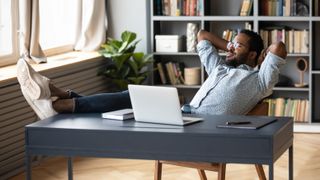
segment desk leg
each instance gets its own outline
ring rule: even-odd
[[[26,180],[31,180],[31,170],[30,159],[30,155],[28,155],[27,151],[25,157],[26,171]]]
[[[289,171],[289,180],[293,180],[293,144],[290,148],[289,146],[289,162],[288,160],[289,163],[288,165],[289,169],[288,167]]]
[[[72,157],[68,157],[68,179],[71,180],[73,179],[73,170]]]
[[[274,164],[272,163],[270,164],[269,165],[269,180],[273,180],[274,178]]]

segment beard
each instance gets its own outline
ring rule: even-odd
[[[242,64],[245,64],[246,60],[246,56],[244,54],[242,55],[238,55],[234,53],[228,53],[226,57],[225,64],[226,62],[226,65],[234,67],[236,67]]]

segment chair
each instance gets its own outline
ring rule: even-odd
[[[207,180],[206,173],[205,175],[205,170],[208,170],[217,172],[218,176],[218,180],[225,180],[226,164],[227,163],[214,163],[194,162],[174,161],[169,161],[155,160],[155,165],[154,180],[161,180],[162,172],[162,165],[165,164],[175,165],[184,167],[195,168],[197,169],[201,180]],[[247,115],[268,115],[268,103],[264,102],[261,102],[256,105]],[[255,164],[255,167],[260,180],[266,180],[266,177],[263,168],[264,167],[260,164]]]

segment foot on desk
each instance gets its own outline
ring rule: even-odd
[[[23,96],[24,96],[28,103],[35,112],[39,117],[40,119],[44,119],[54,115],[58,113],[53,109],[52,105],[51,92],[49,86],[50,81],[51,80],[46,77],[41,75],[37,72],[22,58],[18,60],[17,67],[17,78],[20,85]]]

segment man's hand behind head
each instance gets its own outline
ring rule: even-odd
[[[269,51],[274,54],[284,59],[286,58],[287,54],[286,47],[284,43],[282,42],[276,42],[278,43],[274,43],[269,46],[268,51]]]
[[[261,65],[269,51],[274,54],[284,59],[286,58],[287,54],[286,47],[284,43],[282,42],[279,42],[271,44],[268,48],[262,50],[257,62],[257,65]]]
[[[259,57],[257,61],[257,66],[261,65],[265,58],[268,52],[268,48],[267,50],[266,48],[262,50]]]

